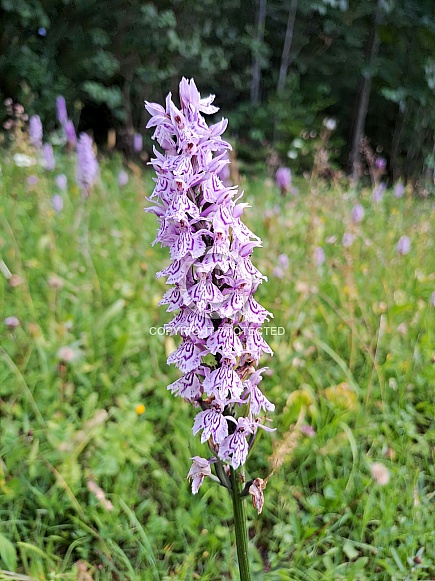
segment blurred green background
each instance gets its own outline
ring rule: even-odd
[[[264,161],[271,148],[298,172],[311,168],[313,136],[319,133],[325,116],[338,121],[330,153],[331,161],[347,172],[356,163],[361,135],[366,134],[374,151],[388,159],[389,179],[433,179],[434,162],[435,92],[435,13],[433,0],[201,0],[162,0],[154,3],[135,0],[113,0],[102,3],[95,0],[0,0],[0,96],[22,103],[29,114],[39,113],[47,130],[55,128],[54,97],[64,94],[71,116],[79,130],[93,130],[98,145],[106,143],[108,128],[116,128],[119,148],[129,152],[133,132],[143,132],[147,118],[143,105],[144,99],[161,102],[169,90],[175,91],[181,76],[194,77],[204,93],[216,93],[224,116],[229,117],[232,136],[237,140],[239,156],[251,163]]]

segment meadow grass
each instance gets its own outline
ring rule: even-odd
[[[237,559],[232,534],[232,509],[229,493],[206,480],[197,496],[192,496],[186,476],[192,456],[208,453],[191,432],[194,409],[165,390],[179,375],[165,363],[175,338],[149,334],[172,317],[157,305],[166,287],[154,274],[169,263],[167,250],[151,245],[158,227],[155,217],[142,211],[152,187],[151,172],[131,172],[129,184],[121,190],[116,180],[120,159],[105,160],[99,184],[85,202],[75,185],[72,159],[59,156],[55,173],[16,167],[5,152],[0,159],[1,328],[0,338],[0,568],[16,575],[0,574],[0,579],[106,580],[237,579]],[[247,465],[252,478],[270,476],[262,515],[247,505],[253,578],[257,580],[419,580],[435,578],[434,494],[435,490],[434,448],[435,310],[430,302],[435,286],[434,202],[406,196],[397,200],[389,190],[379,204],[372,203],[369,189],[356,192],[326,184],[300,183],[300,195],[283,199],[269,180],[254,176],[240,184],[250,205],[243,215],[248,226],[263,238],[264,248],[255,250],[254,263],[270,280],[258,289],[258,300],[276,316],[272,324],[284,334],[266,336],[276,355],[262,360],[271,368],[262,385],[277,408],[273,415],[276,432],[260,439]],[[51,206],[55,175],[61,172],[69,176],[63,211],[56,214]],[[351,209],[357,201],[365,207],[365,218],[359,226],[351,223]],[[395,249],[401,235],[411,238],[411,251],[403,257]],[[21,325],[12,331],[1,321],[8,316],[17,316]],[[354,243],[346,249],[340,241],[346,231],[354,234]],[[325,264],[315,264],[315,248],[324,248]],[[374,462],[388,470],[376,482]],[[290,265],[279,266],[279,254],[288,255]],[[26,182],[32,173],[40,179],[34,186]]]

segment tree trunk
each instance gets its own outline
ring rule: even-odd
[[[260,57],[260,46],[264,39],[267,0],[258,0],[257,32],[255,40],[256,44],[253,51],[253,61],[252,70],[251,89],[250,96],[252,105],[259,105],[260,101],[261,66]]]
[[[298,0],[291,0],[289,11],[286,31],[284,44],[281,58],[281,62],[277,87],[277,92],[278,96],[281,95],[285,87],[288,70],[290,63],[290,55],[292,46],[294,27],[298,4]]]
[[[366,69],[361,80],[360,88],[356,108],[356,112],[352,142],[351,159],[352,178],[355,182],[359,179],[361,170],[360,157],[360,143],[364,133],[365,126],[370,96],[373,72],[373,67],[378,53],[379,47],[378,27],[381,21],[382,7],[382,0],[377,0],[377,5],[375,11],[367,49],[365,63]]]

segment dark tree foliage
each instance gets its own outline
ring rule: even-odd
[[[97,141],[104,144],[108,129],[114,127],[118,135],[118,145],[127,150],[133,132],[143,132],[146,121],[143,99],[160,101],[170,88],[174,91],[181,76],[194,77],[202,92],[216,92],[238,144],[239,156],[264,164],[266,152],[276,151],[284,163],[295,139],[319,132],[325,117],[335,117],[338,125],[332,139],[332,161],[349,171],[352,142],[358,144],[359,134],[367,136],[372,148],[388,159],[390,178],[418,179],[423,175],[433,180],[435,129],[435,15],[433,0],[226,0],[163,0],[145,3],[138,0],[113,0],[103,3],[92,0],[0,0],[0,96],[21,102],[29,113],[39,113],[48,131],[56,127],[54,103],[58,93],[66,97],[70,115],[79,129],[93,129]],[[297,171],[309,167],[310,157],[302,155],[290,162]],[[359,155],[354,146],[353,159]]]

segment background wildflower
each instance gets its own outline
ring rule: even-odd
[[[342,244],[345,248],[349,248],[353,244],[354,240],[354,235],[350,232],[345,232],[342,238]]]
[[[372,201],[375,203],[379,203],[383,198],[384,193],[386,189],[386,185],[382,182],[381,181],[374,189],[372,195]]]
[[[42,148],[43,156],[43,166],[45,170],[50,171],[54,170],[55,168],[56,163],[54,155],[53,146],[49,143],[45,143]]]
[[[35,175],[31,174],[33,175],[28,176],[27,181],[28,185],[32,187],[36,185],[39,181],[39,178]]]
[[[397,244],[397,252],[401,255],[405,255],[409,253],[411,248],[411,242],[409,237],[407,236],[402,236],[399,240]]]
[[[13,157],[14,162],[17,167],[30,167],[36,164],[36,159],[30,156],[26,155],[27,154],[15,153]]]
[[[79,358],[81,352],[77,349],[69,346],[62,346],[57,352],[57,358],[61,361],[65,363],[69,363],[74,361]]]
[[[139,416],[144,414],[146,410],[146,409],[145,405],[141,403],[142,404],[138,404],[135,408],[136,414]]]
[[[142,151],[143,147],[143,138],[141,134],[136,133],[133,138],[133,148],[134,152],[138,153]]]
[[[381,463],[375,462],[370,467],[370,471],[373,478],[379,485],[384,486],[388,484],[390,480],[390,475],[387,467]]]
[[[87,133],[81,133],[77,145],[77,160],[76,173],[77,183],[82,193],[82,197],[87,197],[95,184],[99,174],[99,168],[96,156],[94,151],[92,138]]]
[[[126,186],[129,180],[129,176],[128,173],[124,170],[121,170],[118,174],[118,183],[121,188]]]
[[[87,483],[87,487],[90,492],[94,495],[99,502],[102,507],[109,511],[113,511],[113,504],[107,499],[103,490],[93,481],[89,480]]]
[[[275,181],[276,185],[280,188],[281,193],[283,196],[290,191],[291,187],[291,170],[286,167],[280,167],[277,171],[275,177]]]
[[[67,178],[64,174],[60,174],[55,178],[55,182],[58,188],[63,191],[66,191],[67,187]]]
[[[289,267],[289,259],[288,255],[284,254],[280,254],[278,257],[278,263],[281,268],[286,269]]]
[[[29,137],[32,144],[36,149],[40,149],[42,147],[43,131],[42,123],[40,117],[37,115],[32,115],[29,120]]]
[[[72,149],[76,147],[77,140],[75,128],[73,122],[70,120],[68,120],[65,125],[64,128],[65,134],[69,147]]]
[[[314,253],[315,262],[316,266],[320,266],[324,264],[325,260],[325,253],[323,248],[321,247],[316,247]]]
[[[51,204],[56,213],[60,213],[63,208],[64,204],[63,199],[59,194],[56,194],[52,196],[51,200]]]
[[[382,157],[377,157],[375,161],[375,165],[376,169],[381,171],[385,170],[387,163],[386,159]]]
[[[355,224],[359,223],[363,220],[364,216],[364,209],[362,205],[361,204],[357,204],[353,207],[351,215],[352,217],[352,222]]]
[[[405,192],[405,187],[403,183],[402,182],[398,182],[395,186],[394,191],[394,196],[397,198],[402,198]]]
[[[62,96],[58,96],[56,99],[56,105],[57,117],[63,128],[68,121],[68,117],[66,103],[65,98]]]
[[[4,319],[4,323],[7,328],[12,331],[20,325],[20,322],[18,318],[14,316],[9,316]]]

